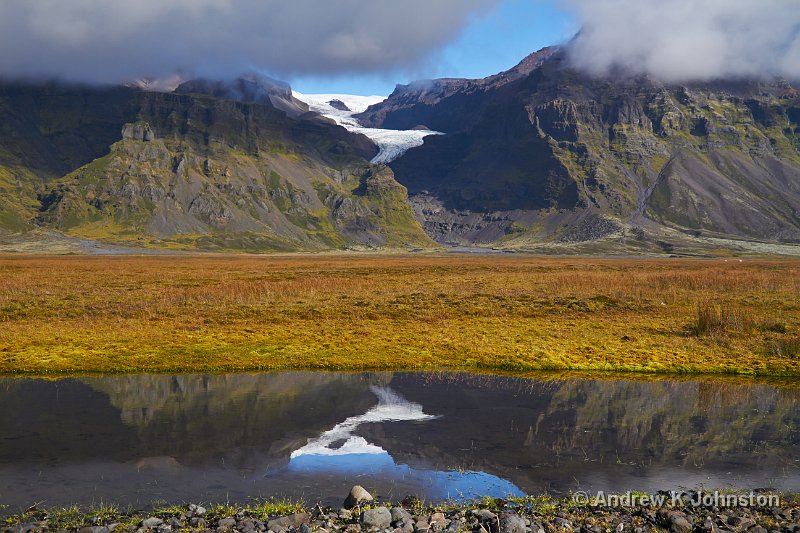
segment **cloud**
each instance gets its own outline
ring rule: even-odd
[[[569,48],[571,60],[575,66],[594,74],[603,75],[619,68],[636,73],[646,73],[667,81],[707,80],[725,77],[758,77],[779,75],[792,79],[800,79],[800,5],[797,0],[563,0],[564,5],[577,16],[582,29]]]
[[[53,77],[75,81],[114,82],[144,77],[166,77],[180,70],[193,75],[224,77],[255,69],[281,76],[375,73],[413,68],[429,59],[432,53],[451,42],[471,20],[497,5],[501,0],[210,0],[0,0],[0,77]]]

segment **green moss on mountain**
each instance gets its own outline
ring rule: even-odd
[[[644,77],[593,78],[569,68],[563,53],[555,51],[524,76],[510,76],[501,84],[486,80],[434,80],[415,93],[415,85],[400,87],[388,100],[369,109],[361,118],[373,125],[419,123],[434,126],[448,134],[434,138],[391,164],[400,182],[408,187],[428,232],[443,242],[501,242],[505,245],[594,241],[610,237],[636,248],[642,243],[656,244],[665,235],[705,233],[727,237],[800,243],[800,93],[787,82],[725,81],[685,86],[664,84]]]
[[[370,140],[312,116],[291,118],[268,103],[246,103],[203,95],[151,93],[132,90],[17,86],[1,90],[0,123],[4,124],[0,141],[0,187],[16,194],[0,198],[0,227],[22,231],[34,224],[101,241],[181,249],[228,250],[287,250],[344,248],[352,246],[431,246],[403,195],[390,195],[385,198],[356,194],[352,182],[371,169],[365,160],[376,151]],[[349,198],[369,221],[364,229],[353,225],[351,219],[357,214],[322,201],[334,197],[340,201]],[[85,135],[93,141],[78,142]]]

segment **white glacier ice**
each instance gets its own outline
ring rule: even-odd
[[[373,387],[371,389],[378,399],[378,404],[362,415],[350,417],[324,433],[318,438],[310,440],[307,445],[291,453],[291,459],[306,455],[338,456],[356,454],[382,454],[386,453],[385,449],[370,443],[360,436],[353,435],[354,431],[362,424],[396,421],[417,421],[433,419],[437,416],[425,414],[421,405],[408,401],[387,387]],[[343,443],[337,447],[332,447],[333,443]]]
[[[310,109],[333,120],[338,124],[350,131],[364,135],[371,139],[379,148],[379,153],[372,159],[371,163],[387,163],[399,157],[408,150],[423,144],[423,139],[430,135],[439,135],[443,133],[427,130],[394,130],[362,127],[353,116],[364,111],[371,105],[382,102],[387,97],[379,96],[363,96],[340,94],[305,94],[293,91],[293,97],[308,104]],[[350,111],[336,109],[328,103],[333,100],[340,100]]]

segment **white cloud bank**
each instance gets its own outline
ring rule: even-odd
[[[414,67],[425,61],[432,52],[451,42],[470,21],[498,4],[500,0],[263,0],[0,0],[0,77],[50,77],[89,82],[112,82],[145,77],[165,78],[179,70],[195,76],[230,77],[251,69],[264,70],[279,76],[382,72]]]
[[[725,77],[758,77],[778,75],[795,80],[800,79],[800,0],[563,0],[564,5],[576,15],[582,30],[570,47],[572,65],[597,75],[603,75],[618,69],[639,73],[643,72],[667,81],[707,80]]]

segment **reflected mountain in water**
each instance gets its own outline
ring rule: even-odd
[[[414,429],[401,424],[371,429],[367,437],[379,445],[391,448],[395,459],[411,464],[446,464],[487,471],[511,480],[529,494],[544,491],[562,492],[579,488],[590,490],[650,490],[690,488],[700,485],[711,487],[775,487],[793,491],[800,486],[800,388],[710,381],[542,380],[446,373],[421,376],[397,374],[392,381],[392,389],[426,406],[435,406],[441,418],[422,440]]]
[[[673,489],[686,487],[769,486],[790,491],[800,487],[800,387],[705,381],[545,380],[457,373],[288,373],[199,376],[104,376],[60,380],[0,379],[0,502],[20,507],[46,499],[50,505],[104,501],[143,506],[157,499],[168,501],[246,500],[252,497],[290,497],[338,505],[353,483],[362,484],[383,499],[400,499],[410,492],[432,500],[463,494],[556,491],[575,489],[615,491]]]
[[[378,404],[362,415],[348,418],[292,453],[287,470],[291,473],[315,476],[322,472],[347,473],[357,475],[379,475],[385,479],[400,479],[419,485],[426,493],[443,495],[449,499],[473,499],[488,495],[498,497],[524,495],[513,483],[484,472],[466,471],[441,471],[411,468],[407,465],[397,464],[387,450],[369,442],[363,437],[354,434],[363,424],[384,424],[394,422],[423,422],[433,420],[439,417],[424,413],[421,405],[408,401],[387,387],[374,387],[370,388],[378,399]],[[273,476],[279,473],[267,474]]]

